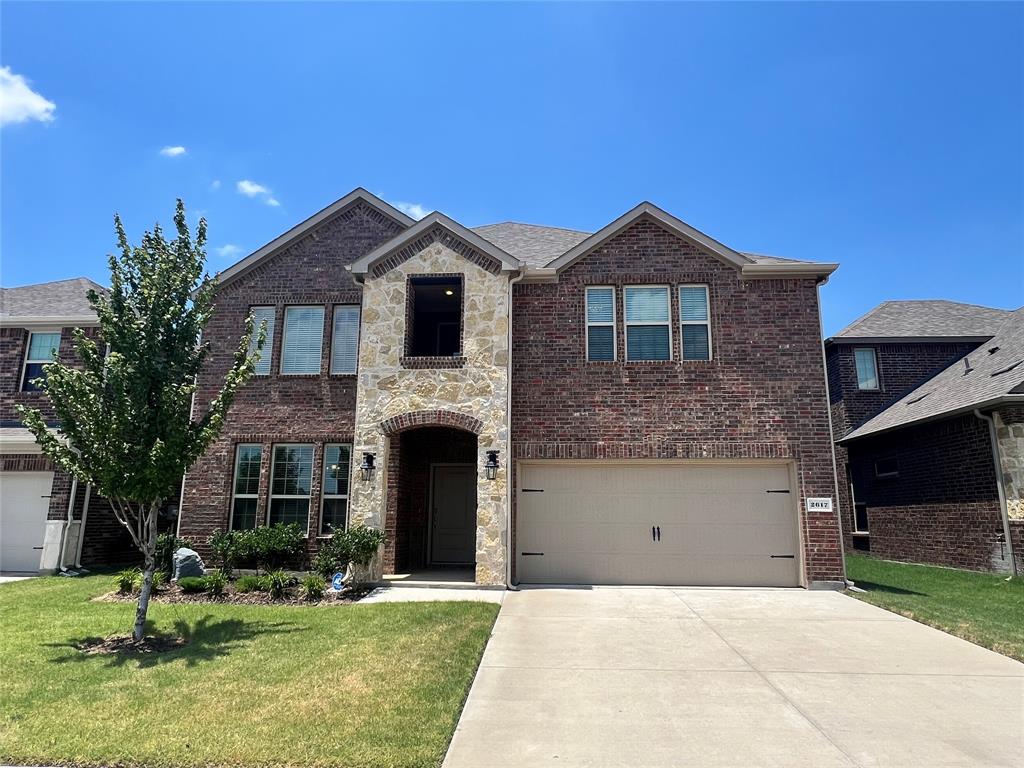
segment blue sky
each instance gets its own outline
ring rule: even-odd
[[[0,132],[0,281],[5,287],[84,274],[103,281],[106,255],[114,246],[111,217],[118,210],[134,236],[158,219],[168,225],[177,195],[210,220],[210,270],[220,270],[358,185],[390,200],[441,210],[470,226],[511,219],[594,231],[646,198],[736,249],[843,264],[822,292],[825,329],[830,333],[886,298],[944,298],[1007,308],[1024,304],[1024,7],[1020,4],[685,4],[627,5],[315,4],[59,4],[5,2],[0,9],[0,80],[21,95]]]

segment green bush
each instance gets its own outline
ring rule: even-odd
[[[301,588],[302,594],[305,600],[313,602],[321,600],[325,592],[325,580],[318,575],[314,574],[309,574],[301,581]]]
[[[234,531],[218,531],[207,540],[217,559],[220,572],[229,580],[233,574],[234,568],[238,560],[244,556],[243,533]]]
[[[288,590],[292,583],[292,577],[282,570],[279,569],[267,574],[268,592],[273,599],[281,599],[287,596]]]
[[[288,525],[260,526],[247,530],[234,532],[234,562],[242,561],[252,563],[258,568],[268,571],[279,569],[287,565],[295,565],[301,558],[306,543],[303,531],[298,524],[293,523]]]
[[[365,566],[370,562],[385,538],[382,531],[361,526],[357,526],[336,533],[329,539],[323,542],[313,561],[313,570],[325,579],[331,578],[334,573],[343,571],[351,563]]]
[[[225,593],[228,582],[228,578],[221,572],[215,572],[204,577],[206,591],[213,596],[221,596]]]
[[[116,574],[114,578],[114,585],[118,592],[125,595],[134,593],[140,588],[141,572],[138,568],[129,568],[121,571]]]
[[[235,583],[236,590],[241,593],[258,592],[264,592],[269,591],[269,582],[267,576],[253,575],[246,575],[239,578]]]
[[[198,593],[205,592],[207,588],[207,584],[206,577],[192,576],[179,578],[177,584],[181,590],[186,593]]]
[[[169,577],[173,575],[173,556],[175,551],[180,548],[185,547],[192,548],[192,542],[169,533],[165,533],[157,536],[155,553],[157,570],[164,572]]]
[[[165,587],[167,582],[168,576],[162,571],[158,570],[154,572],[152,580],[152,588],[154,591]],[[140,575],[140,590],[141,588],[141,573]]]

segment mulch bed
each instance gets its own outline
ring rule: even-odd
[[[115,635],[104,638],[90,638],[74,644],[78,650],[88,655],[135,653],[141,654],[156,653],[161,653],[178,649],[186,645],[187,641],[181,637],[161,636],[144,636],[140,641],[135,641],[132,636],[120,635]]]
[[[328,590],[320,601],[308,601],[298,594],[293,594],[281,599],[276,599],[264,592],[237,592],[231,584],[222,596],[215,596],[205,593],[185,593],[177,585],[169,584],[152,593],[151,601],[156,603],[238,605],[313,606],[328,606],[347,605],[356,603],[372,591],[374,587],[363,587],[356,589],[347,589],[337,593]],[[126,594],[112,591],[94,599],[101,602],[136,603],[138,599],[137,593]]]

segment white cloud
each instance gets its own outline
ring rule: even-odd
[[[0,125],[19,123],[34,120],[42,122],[51,122],[54,118],[55,104],[31,89],[27,81],[23,76],[12,73],[9,67],[0,67]]]
[[[280,206],[280,202],[272,195],[272,191],[266,186],[250,180],[239,180],[236,185],[236,190],[241,194],[247,197],[254,198],[261,198],[265,204],[272,207],[276,207]]]
[[[221,181],[219,180],[215,180],[210,185],[211,189],[215,191],[220,189],[221,185]]]
[[[423,218],[430,212],[422,205],[418,203],[399,202],[397,201],[392,204],[400,210],[412,218],[418,220]]]
[[[225,244],[225,245],[217,247],[214,250],[218,257],[226,259],[238,256],[243,251],[240,247],[234,244]]]
[[[177,145],[175,146],[164,146],[159,152],[162,156],[169,157],[176,157],[184,155],[187,151],[184,146]]]

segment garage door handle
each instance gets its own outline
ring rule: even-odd
[[[774,555],[770,555],[770,558],[775,559],[794,559],[795,555],[790,554],[786,555],[778,555],[772,554]]]
[[[545,554],[542,552],[520,552],[521,556],[542,556]]]
[[[44,548],[41,546],[37,547],[33,547],[33,550],[41,550]]]
[[[661,537],[660,526],[656,526],[657,537],[657,541],[659,541],[660,543]]]
[[[656,541],[656,527],[652,525],[651,533],[652,531],[652,541]]]
[[[775,493],[789,494],[791,490],[787,489],[770,489],[765,492],[770,494]]]

